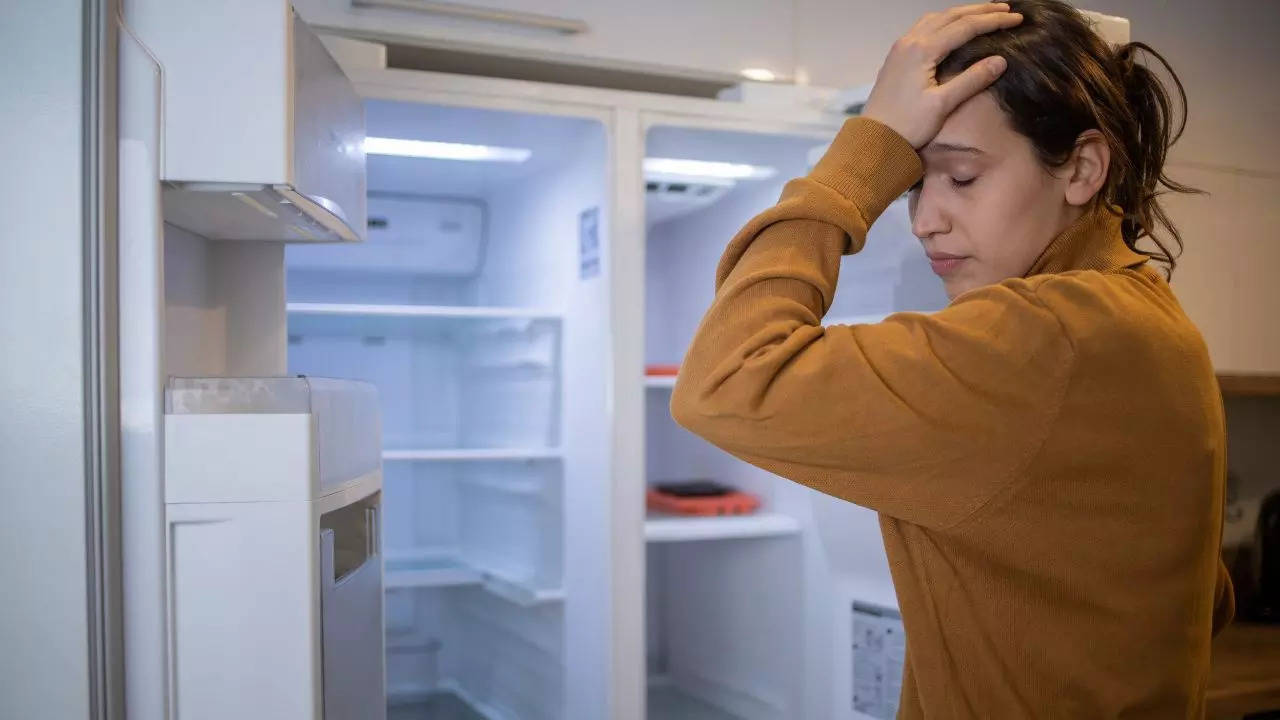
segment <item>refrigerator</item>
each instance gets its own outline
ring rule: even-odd
[[[6,397],[27,404],[6,416],[3,459],[43,482],[13,484],[5,540],[31,552],[5,554],[19,617],[58,618],[60,631],[3,626],[26,659],[1,695],[28,716],[98,706],[139,720],[210,716],[456,718],[836,720],[893,717],[901,629],[876,515],[741,463],[675,426],[667,411],[673,379],[645,368],[678,364],[712,295],[715,264],[729,238],[816,160],[858,98],[797,94],[795,102],[704,99],[386,68],[377,47],[326,37],[339,68],[284,1],[128,0],[93,4],[106,28],[103,76],[117,83],[104,136],[115,149],[115,165],[84,168],[65,117],[82,95],[79,65],[50,52],[40,74],[14,73],[17,87],[58,87],[47,112],[7,136],[56,140],[19,156],[49,171],[9,180],[7,197],[35,199],[73,173],[103,202],[101,247],[81,244],[70,213],[10,213],[15,229],[42,242],[21,244],[0,317],[48,353],[6,357]],[[934,311],[947,301],[910,230],[904,202],[895,202],[873,228],[865,251],[846,260],[828,323],[873,321],[895,311]],[[647,514],[645,490],[656,482],[708,477],[755,494],[762,506],[749,515],[702,518]],[[32,23],[27,52],[80,40],[79,14],[50,10]],[[325,672],[341,669],[362,690],[328,698]],[[323,611],[352,601],[361,622],[327,626]]]
[[[378,388],[384,425],[387,693],[390,718],[568,718],[739,719],[893,717],[894,648],[867,653],[867,632],[893,633],[896,604],[875,513],[836,501],[740,462],[676,426],[667,412],[673,377],[646,374],[646,367],[678,364],[712,295],[715,265],[727,241],[753,215],[775,202],[786,180],[806,172],[841,125],[845,115],[824,105],[778,105],[691,98],[385,68],[378,53],[345,40],[347,71],[364,101],[368,134],[368,242],[360,246],[294,245],[286,250],[289,371],[364,379]],[[866,251],[847,260],[829,323],[875,321],[894,311],[938,309],[947,299],[910,230],[904,201],[895,203],[874,228]],[[756,494],[763,506],[749,516],[697,518],[646,513],[645,490],[655,482],[711,478]]]

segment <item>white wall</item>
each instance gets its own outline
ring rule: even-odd
[[[7,166],[0,179],[0,214],[4,219],[0,239],[0,334],[6,345],[0,368],[0,477],[6,498],[0,510],[0,577],[4,577],[4,608],[0,615],[0,652],[5,670],[0,679],[0,718],[86,718],[90,712],[86,514],[87,504],[84,314],[84,227],[82,146],[82,26],[84,3],[63,1],[6,4],[0,30],[0,150]]]

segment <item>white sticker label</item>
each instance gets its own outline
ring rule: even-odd
[[[889,720],[896,718],[901,691],[901,683],[905,653],[905,636],[900,616],[896,611],[855,602],[853,606],[852,670],[853,674],[853,688],[852,707],[854,711],[868,717]]]

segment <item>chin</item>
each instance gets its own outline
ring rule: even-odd
[[[960,280],[944,280],[944,288],[949,300],[954,301],[960,295],[973,287],[971,283]]]
[[[971,277],[956,277],[954,278],[944,279],[944,288],[949,300],[953,301],[960,295],[969,291],[992,283],[985,282]]]

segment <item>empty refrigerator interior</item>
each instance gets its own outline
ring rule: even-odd
[[[679,518],[651,515],[647,523],[646,604],[650,718],[741,718],[747,720],[828,716],[831,679],[823,667],[838,649],[829,637],[837,610],[828,557],[814,523],[814,493],[738,460],[682,429],[669,417],[671,379],[651,376],[646,381],[645,474],[648,483],[709,479],[759,496],[760,509],[745,517]],[[754,216],[776,203],[787,180],[804,175],[821,152],[822,134],[792,136],[659,125],[648,130],[646,142],[646,365],[670,366],[679,364],[713,295],[716,266],[728,241]],[[825,325],[876,321],[897,310],[936,310],[947,302],[912,235],[902,202],[898,202],[876,224],[863,252],[842,262],[839,289],[824,321]],[[848,517],[878,541],[874,515],[850,506]]]
[[[647,387],[645,475],[649,484],[707,479],[756,495],[762,504],[755,513],[740,517],[687,518],[651,515],[647,523],[646,620],[649,684],[648,716],[657,720],[693,718],[758,720],[800,716],[803,596],[798,523],[778,510],[774,501],[776,477],[737,460],[676,425],[669,413],[670,384],[651,377]],[[727,242],[748,219],[776,201],[784,182],[804,172],[805,157],[816,139],[664,127],[649,130],[646,149],[646,365],[678,365],[714,292],[715,266]]]
[[[604,369],[598,346],[606,310],[599,281],[582,270],[582,234],[606,222],[605,129],[594,120],[406,102],[367,100],[369,242],[364,247],[290,247],[287,254],[289,370],[294,372],[371,380],[379,389],[385,430],[383,547],[386,555],[388,680],[392,717],[560,718],[567,715],[566,687],[592,652],[566,636],[566,613],[575,611],[575,576],[566,563],[567,534],[602,547],[608,519],[565,512],[572,502],[594,504],[607,469],[594,444],[603,443]]]

